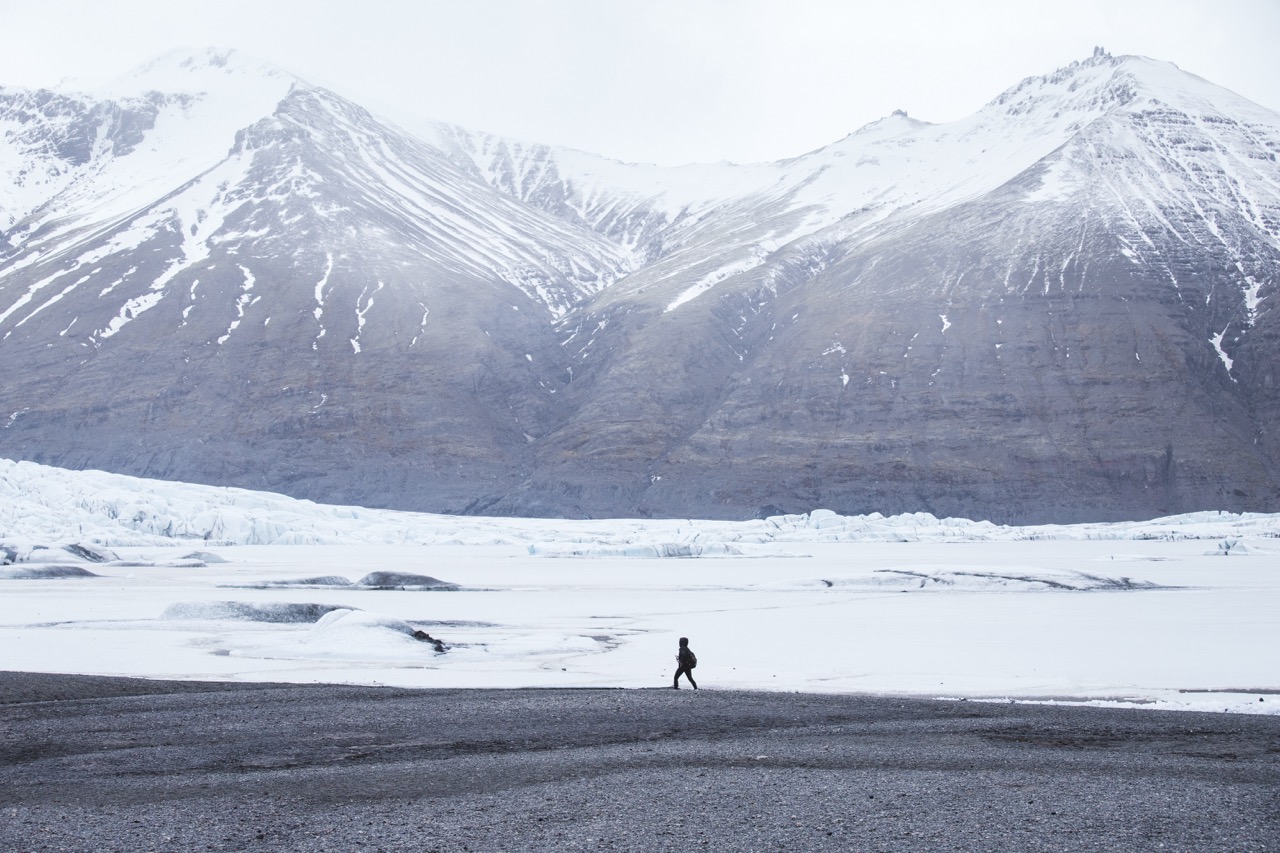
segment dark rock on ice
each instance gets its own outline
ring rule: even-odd
[[[105,549],[82,543],[75,543],[63,546],[64,550],[89,562],[98,563],[104,563],[118,560],[117,555]]]
[[[296,579],[274,580],[251,585],[251,588],[263,589],[278,588],[348,588],[353,586],[353,582],[347,578],[341,576],[331,575]]]
[[[433,577],[415,574],[379,571],[368,574],[356,582],[356,586],[368,588],[385,590],[432,591],[454,590],[458,589],[458,585],[440,580]]]
[[[253,603],[230,601],[213,601],[209,602],[180,602],[169,606],[161,615],[161,619],[184,620],[225,620],[276,623],[313,623],[331,611],[349,609],[341,606],[315,603]]]
[[[101,576],[78,566],[64,565],[48,565],[35,564],[0,569],[0,579],[59,579],[97,577]]]
[[[434,638],[427,633],[419,629],[414,631],[411,636],[415,639],[424,642],[432,644],[438,653],[444,653],[447,649],[446,644],[441,640]]]
[[[198,561],[205,565],[209,564],[226,563],[230,561],[214,553],[201,551],[195,551],[184,556],[180,559]]]

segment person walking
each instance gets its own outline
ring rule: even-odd
[[[682,674],[686,676],[690,684],[695,689],[699,689],[693,677],[692,670],[697,666],[697,658],[688,645],[688,638],[682,637],[679,640],[679,648],[676,657],[678,665],[673,681],[673,689],[680,689],[679,679]]]

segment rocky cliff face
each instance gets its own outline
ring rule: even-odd
[[[1157,515],[1195,509],[1279,510],[1280,316],[1273,310],[1280,259],[1280,117],[1161,62],[1101,56],[1017,85],[967,121],[935,126],[895,114],[817,152],[776,164],[647,168],[437,125],[391,125],[322,89],[232,56],[172,57],[108,98],[0,90],[0,168],[17,177],[0,207],[0,454],[70,467],[271,489],[329,501],[432,510],[543,514],[740,516],[825,506],[844,512],[923,510],[1006,521],[1069,521]]]

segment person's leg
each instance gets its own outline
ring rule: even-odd
[[[695,690],[698,689],[696,682],[693,677],[691,669],[686,669],[685,672],[689,682]]]
[[[679,678],[684,669],[682,666],[678,666],[673,679],[673,689],[679,689]]]

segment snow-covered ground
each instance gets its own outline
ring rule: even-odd
[[[1280,515],[1204,513],[1144,522],[1015,528],[925,515],[847,518],[823,511],[757,521],[631,520],[577,521],[455,517],[326,506],[264,493],[145,480],[0,460],[0,669],[204,679],[338,682],[433,687],[660,687],[670,682],[678,636],[688,636],[700,660],[696,675],[702,687],[885,693],[977,699],[1035,699],[1274,714],[1280,707]]]

